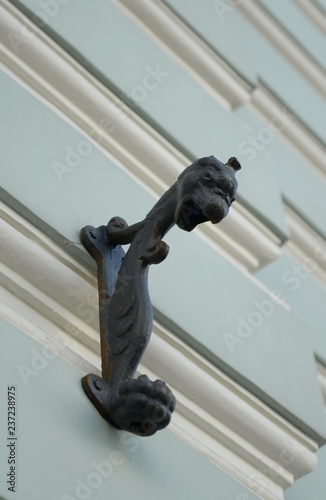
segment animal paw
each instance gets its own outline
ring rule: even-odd
[[[152,240],[149,245],[147,249],[147,253],[144,253],[138,258],[147,264],[157,264],[162,262],[167,256],[169,252],[169,247],[164,241],[160,240]]]
[[[136,379],[130,379],[122,384],[119,391],[119,395],[113,402],[110,409],[110,421],[117,427],[141,436],[149,436],[162,429],[168,425],[171,419],[171,415],[175,408],[176,401],[171,391],[162,380],[150,381],[145,374]]]

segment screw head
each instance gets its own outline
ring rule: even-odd
[[[95,380],[94,383],[94,387],[98,390],[102,390],[102,386],[100,382],[101,381]]]

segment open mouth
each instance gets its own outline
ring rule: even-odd
[[[199,203],[192,197],[186,197],[181,202],[176,212],[175,221],[178,227],[189,232],[193,230],[198,224],[209,221],[215,224],[219,222],[225,217],[228,212],[229,205],[223,198],[219,197],[219,200],[212,202],[206,203],[203,209],[201,208]]]
[[[175,220],[178,227],[189,232],[193,229],[199,224],[205,222],[209,220],[204,214],[196,202],[191,197],[188,200],[182,201],[177,210],[176,216]]]

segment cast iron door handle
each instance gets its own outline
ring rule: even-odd
[[[237,186],[235,174],[241,167],[236,158],[230,158],[225,165],[211,155],[198,160],[184,170],[175,183],[160,199],[142,221],[130,226],[121,218],[113,217],[106,226],[95,227],[87,226],[81,230],[81,241],[87,250],[97,263],[98,283],[102,371],[102,377],[90,374],[82,378],[82,385],[87,395],[102,416],[109,422],[115,426],[141,436],[148,436],[167,426],[177,403],[171,391],[161,379],[151,382],[145,374],[136,379],[132,379],[151,335],[152,327],[152,309],[148,289],[148,265],[161,263],[168,256],[169,246],[161,240],[174,224],[186,231],[192,231],[198,224],[208,221],[218,223],[226,216],[235,197]],[[126,254],[120,245],[131,244]]]

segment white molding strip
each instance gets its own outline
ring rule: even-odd
[[[326,15],[324,10],[312,0],[294,0],[311,19],[322,32],[324,35],[326,32]]]
[[[286,31],[260,3],[258,0],[246,0],[237,2],[237,7],[248,17],[258,30],[260,30],[273,44],[300,72],[322,95],[326,95],[326,73],[290,35]]]
[[[262,85],[252,88],[247,84],[198,36],[160,0],[145,0],[138,2],[131,0],[114,0],[117,5],[124,7],[141,26],[149,32],[179,63],[184,65],[193,78],[199,81],[205,89],[209,88],[217,99],[224,98],[233,109],[242,104],[246,104],[276,128],[279,134],[299,152],[310,165],[315,166],[326,175],[325,154],[325,148],[316,136],[298,119],[291,115],[291,120],[284,112],[285,106],[267,91]],[[269,27],[266,34],[280,29],[271,16],[256,2],[246,1],[237,4],[251,19],[258,23],[261,18]],[[306,56],[286,33],[282,32],[287,41],[286,45],[291,47],[291,55],[295,47],[300,55],[299,60],[302,68],[306,71]],[[323,84],[326,93],[326,74],[323,74]],[[322,70],[314,62],[313,67]],[[314,74],[309,72],[309,77],[313,78]],[[257,8],[254,16],[252,12]]]
[[[316,464],[317,443],[304,434],[184,343],[178,337],[155,322],[153,336],[140,366],[140,372],[165,380],[176,394],[178,405],[170,430],[242,484],[266,500],[283,500],[283,490],[291,485],[298,478],[312,471]],[[0,312],[4,318],[86,373],[91,372],[99,373],[100,364],[97,316],[97,293],[94,276],[37,229],[2,203],[0,226],[2,257],[0,272]]]
[[[286,219],[291,235],[285,246],[286,250],[307,269],[312,276],[313,276],[325,286],[326,284],[326,241],[303,220],[299,216],[295,211],[291,209],[288,205],[284,204]]]
[[[240,106],[250,99],[251,86],[242,78],[213,50],[161,1],[157,0],[143,0],[139,3],[132,0],[112,0],[121,8],[122,8],[140,24],[143,30],[150,32],[151,36],[180,64],[185,67],[192,77],[196,80],[220,102],[230,109]]]
[[[318,362],[317,361],[317,366],[318,376],[320,383],[324,401],[325,405],[325,414],[326,412],[326,367],[320,363]]]
[[[180,173],[191,161],[183,155],[64,51],[51,39],[26,18],[21,12],[10,4],[0,0],[0,59],[4,64],[4,70],[8,72],[38,98],[68,119],[77,127],[84,132],[107,154],[113,155],[135,179],[159,196],[174,182]],[[253,271],[258,269],[279,256],[281,241],[274,233],[236,201],[233,207],[227,221],[218,227],[200,228],[196,229],[198,235],[207,239],[212,246],[241,267]],[[20,46],[17,54],[11,43],[10,35],[29,36]],[[113,123],[110,131],[106,130],[100,125],[104,118]]]
[[[252,98],[248,105],[251,108],[267,122],[273,130],[275,129],[280,136],[296,151],[299,156],[303,156],[305,162],[320,173],[326,176],[326,164],[325,160],[326,152],[325,146],[317,138],[314,134],[307,129],[300,120],[287,111],[285,106],[272,95],[263,85],[259,85],[252,91]]]

